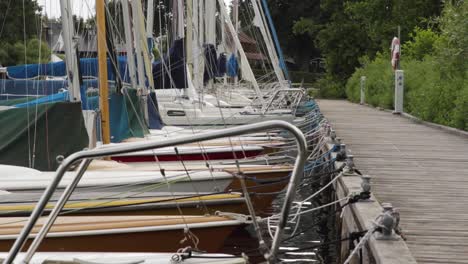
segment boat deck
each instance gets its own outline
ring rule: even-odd
[[[322,112],[332,125],[336,132],[354,156],[356,166],[361,172],[372,176],[373,192],[380,202],[390,202],[394,207],[399,208],[401,215],[401,225],[409,248],[418,263],[468,263],[468,137],[453,134],[437,128],[416,123],[406,118],[383,111],[345,101],[331,100],[318,100]]]

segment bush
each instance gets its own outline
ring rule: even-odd
[[[317,97],[324,98],[330,98],[339,99],[346,98],[346,95],[344,85],[341,81],[334,77],[328,74],[322,78],[317,81],[314,85],[314,87],[318,88],[319,90]]]
[[[424,120],[458,128],[468,130],[468,81],[460,77],[456,77],[444,75],[435,57],[427,56],[422,61],[416,60],[407,60],[402,62],[402,67],[405,71],[405,83],[404,106],[405,111]],[[379,55],[375,60],[366,66],[357,70],[348,81],[346,85],[346,92],[348,99],[354,102],[359,102],[360,98],[360,76],[366,76],[366,91],[365,89],[366,103],[373,105],[389,109],[393,109],[394,82],[394,76],[388,61]]]
[[[302,83],[300,82],[309,83],[313,83],[317,80],[320,75],[320,74],[308,72],[300,71],[289,71],[290,78],[293,83]]]
[[[394,78],[390,63],[389,55],[380,53],[378,53],[376,59],[364,67],[356,70],[356,71],[347,82],[346,87],[346,94],[349,99],[354,102],[359,102],[360,98],[360,80],[361,76],[366,76],[365,93],[366,103],[375,106],[386,108],[391,108],[393,104],[393,86]]]
[[[466,14],[468,10],[468,2],[460,1],[455,1],[455,4],[447,3],[441,21],[441,34],[438,35],[430,30],[415,29],[412,41],[403,46],[401,66],[405,71],[405,83],[404,106],[405,111],[424,120],[458,128],[468,130],[468,82],[466,76],[468,65],[468,21]],[[366,102],[372,105],[393,109],[394,75],[390,67],[390,60],[388,55],[379,54],[372,62],[363,63],[363,67],[356,70],[346,83],[346,95],[352,102],[358,102],[360,98],[360,76],[366,76]]]
[[[435,50],[435,45],[439,40],[440,36],[430,29],[423,29],[416,27],[413,33],[409,34],[412,40],[404,44],[402,48],[404,52],[404,56],[412,59],[421,60],[426,56],[433,55]]]
[[[22,41],[17,42],[13,44],[2,42],[0,44],[0,50],[3,50],[0,53],[0,63],[4,66],[9,66],[14,65],[25,64],[46,63],[50,61],[51,52],[46,43],[38,40],[37,38],[29,39],[26,44],[26,48]]]

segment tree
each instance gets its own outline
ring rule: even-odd
[[[317,36],[320,49],[326,60],[328,74],[340,83],[343,83],[353,72],[359,62],[359,58],[364,54],[366,49],[369,45],[369,40],[365,32],[359,23],[358,23],[345,12],[345,2],[338,0],[328,0],[322,2],[321,9],[325,21],[328,21],[318,33]]]
[[[321,56],[315,40],[317,31],[311,27],[306,31],[302,26],[304,19],[308,19],[314,24],[321,24],[320,7],[320,0],[309,0],[305,1],[301,0],[267,0],[268,4],[270,8],[270,12],[276,28],[281,43],[280,43],[286,55],[293,58],[298,66],[302,70],[308,70],[310,60]]]
[[[466,77],[468,66],[468,13],[468,2],[461,0],[453,0],[447,4],[440,19],[441,37],[440,41],[436,44],[438,56],[439,64],[443,67],[446,72],[457,72],[462,79],[466,79]]]
[[[411,59],[422,60],[426,56],[434,54],[435,50],[435,45],[439,40],[439,36],[434,30],[430,29],[423,29],[416,27],[413,33],[409,35],[412,40],[405,43],[402,48],[405,52],[405,58],[407,57]]]
[[[45,53],[41,54],[41,58],[51,52],[44,49],[47,48],[47,44],[38,45],[39,41],[37,39],[39,30],[42,26],[40,13],[41,9],[35,0],[13,1],[0,1],[0,24],[0,63],[4,66],[9,65],[13,65],[25,62],[25,57],[27,62],[32,63],[39,61],[39,46],[44,46],[40,49]],[[25,50],[25,44],[27,48]]]
[[[367,33],[369,41],[367,51],[368,55],[374,57],[377,51],[388,48],[390,40],[397,35],[397,27],[401,26],[401,40],[404,41],[408,40],[415,27],[426,28],[431,19],[440,15],[442,8],[442,2],[439,0],[430,1],[424,0],[362,0],[360,1],[346,1],[344,5],[344,11],[349,18],[360,26]]]
[[[37,37],[38,30],[41,26],[40,21],[40,13],[41,9],[35,0],[13,1],[0,0],[0,17],[0,39],[1,42],[14,43],[21,40]]]
[[[269,0],[277,3],[275,20],[276,24],[284,25],[282,29],[282,38],[289,40],[287,52],[301,55],[302,49],[318,49],[313,52],[326,58],[327,76],[321,84],[331,81],[335,83],[330,85],[335,91],[338,86],[343,88],[346,81],[360,64],[361,57],[366,57],[371,60],[380,52],[387,53],[389,49],[391,39],[397,35],[397,27],[401,26],[401,37],[403,41],[410,39],[410,34],[416,26],[425,29],[431,26],[435,19],[440,13],[442,9],[442,0],[427,1],[423,0],[339,0],[299,1],[303,3],[293,1]],[[305,35],[314,42],[306,47],[296,46],[294,40]],[[294,36],[287,36],[292,22]],[[337,95],[344,95],[343,91],[337,91]],[[319,8],[318,10],[311,8],[309,4]],[[293,14],[287,13],[290,8]],[[308,10],[304,14],[303,10]],[[290,47],[297,50],[293,51]]]
[[[10,66],[20,64],[26,64],[45,63],[49,62],[50,58],[51,52],[46,42],[41,41],[36,38],[32,38],[27,42],[26,47],[22,41],[19,41],[13,44],[5,43],[0,43],[0,63],[4,66]]]

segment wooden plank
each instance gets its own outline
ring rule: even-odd
[[[362,173],[372,175],[373,192],[378,200],[392,203],[394,207],[399,208],[401,215],[401,225],[407,238],[407,245],[418,263],[467,263],[468,255],[468,191],[468,139],[461,134],[450,133],[438,128],[416,123],[406,118],[383,111],[345,101],[331,100],[318,100],[322,112],[355,157],[355,163]]]

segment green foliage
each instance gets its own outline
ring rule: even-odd
[[[404,104],[405,111],[424,120],[454,127],[461,129],[468,130],[468,82],[466,78],[468,67],[467,53],[468,45],[468,2],[460,1],[453,3],[447,3],[440,21],[440,36],[430,30],[415,29],[412,41],[404,46],[401,65],[405,72],[405,91]],[[365,63],[364,67],[357,69],[346,84],[346,94],[351,101],[358,102],[360,97],[360,76],[366,76],[366,102],[373,105],[392,109],[393,93],[393,74],[390,68],[390,61],[388,55],[379,54],[375,59],[370,62]]]
[[[159,60],[161,57],[161,55],[159,51],[156,47],[153,47],[152,52],[155,60]]]
[[[452,78],[448,78],[442,72],[435,58],[431,56],[426,56],[422,61],[413,59],[402,62],[402,66],[405,70],[405,90],[404,105],[405,111],[424,120],[468,130],[468,82],[460,77]],[[348,81],[346,85],[346,93],[349,99],[354,102],[359,102],[360,98],[360,76],[366,76],[365,94],[366,102],[371,105],[391,109],[393,108],[394,76],[390,66],[389,58],[380,55],[367,66],[357,70]]]
[[[358,1],[345,1],[344,7],[344,11],[347,16],[361,26],[361,30],[365,31],[368,37],[369,45],[366,49],[368,53],[370,55],[376,54],[377,51],[388,48],[392,37],[397,36],[397,27],[401,26],[401,40],[407,40],[410,34],[416,26],[425,27],[432,17],[440,14],[442,5],[442,1],[437,0],[433,1],[421,0],[362,0]]]
[[[0,1],[0,20],[2,23],[0,33],[0,64],[5,66],[28,63],[47,62],[50,57],[50,52],[45,43],[40,44],[41,42],[37,39],[38,35],[38,30],[41,26],[41,17],[40,13],[41,9],[35,0],[26,0],[22,1]],[[39,59],[39,49],[41,54]]]
[[[390,64],[389,54],[385,54],[379,53],[375,59],[365,67],[357,70],[348,81],[346,85],[346,94],[351,101],[359,102],[360,98],[360,80],[361,76],[366,76],[365,91],[366,102],[374,106],[389,108],[393,105],[393,73]]]
[[[273,11],[276,24],[280,24],[282,29],[287,31],[289,35],[281,34],[282,39],[293,40],[300,39],[310,47],[316,49],[313,53],[326,58],[327,76],[320,81],[321,91],[332,89],[329,93],[334,96],[343,94],[346,81],[361,64],[359,60],[363,55],[373,59],[379,51],[388,50],[391,40],[397,33],[397,28],[401,25],[401,35],[403,40],[408,39],[410,33],[417,26],[423,29],[429,26],[434,17],[440,14],[442,7],[442,0],[429,1],[425,0],[344,0],[300,1],[300,4],[295,1],[275,0],[276,6]],[[286,51],[297,55],[302,58],[301,51],[302,45],[290,45]],[[312,5],[319,6],[319,9],[310,8]],[[292,11],[294,12],[290,19],[288,14]],[[296,62],[299,59],[295,55]],[[300,18],[294,21],[296,17]]]
[[[345,98],[346,96],[344,89],[344,85],[342,82],[338,81],[334,77],[329,74],[326,74],[323,78],[319,79],[314,85],[315,88],[316,86],[319,90],[317,96],[321,98]]]
[[[271,15],[277,31],[281,46],[286,56],[293,58],[300,71],[308,70],[310,59],[321,57],[318,45],[315,41],[317,37],[317,32],[312,30],[307,29],[301,26],[305,23],[321,25],[320,4],[320,0],[267,0]],[[307,20],[298,19],[300,18],[303,18]],[[303,30],[298,29],[302,27]]]
[[[307,94],[309,97],[316,98],[319,96],[319,90],[314,88],[311,88],[307,89]],[[307,88],[306,86],[305,88]]]
[[[26,46],[20,41],[13,44],[5,43],[0,43],[0,63],[4,66],[8,66],[20,64],[48,63],[50,59],[51,52],[46,43],[38,40],[34,37],[27,42]]]
[[[15,43],[18,41],[31,38],[37,36],[37,30],[40,25],[40,13],[41,9],[36,0],[25,0],[23,1],[0,1],[0,20],[1,24],[0,39],[0,43]]]
[[[422,60],[425,56],[434,54],[436,44],[440,39],[436,32],[430,29],[423,29],[416,27],[413,33],[409,34],[412,39],[411,41],[405,43],[402,48],[404,52],[404,56],[407,57],[418,60]]]
[[[462,128],[460,129],[468,130],[468,81],[465,77],[465,79],[460,79],[462,88],[458,93],[457,97],[455,101],[455,106],[454,113],[452,119],[452,125],[455,127]]]
[[[312,36],[316,34],[320,28],[320,27],[316,25],[312,19],[308,18],[301,17],[298,21],[295,22],[292,29],[294,34],[297,35],[308,34]]]
[[[289,71],[289,75],[292,82],[295,83],[302,83],[300,82],[308,83],[312,83],[316,81],[319,76],[318,74],[314,73],[307,72],[301,71]]]
[[[468,1],[458,0],[454,0],[453,3],[448,2],[440,19],[441,38],[437,45],[438,60],[445,74],[451,75],[455,73],[460,74],[462,78],[465,78],[468,70]]]

